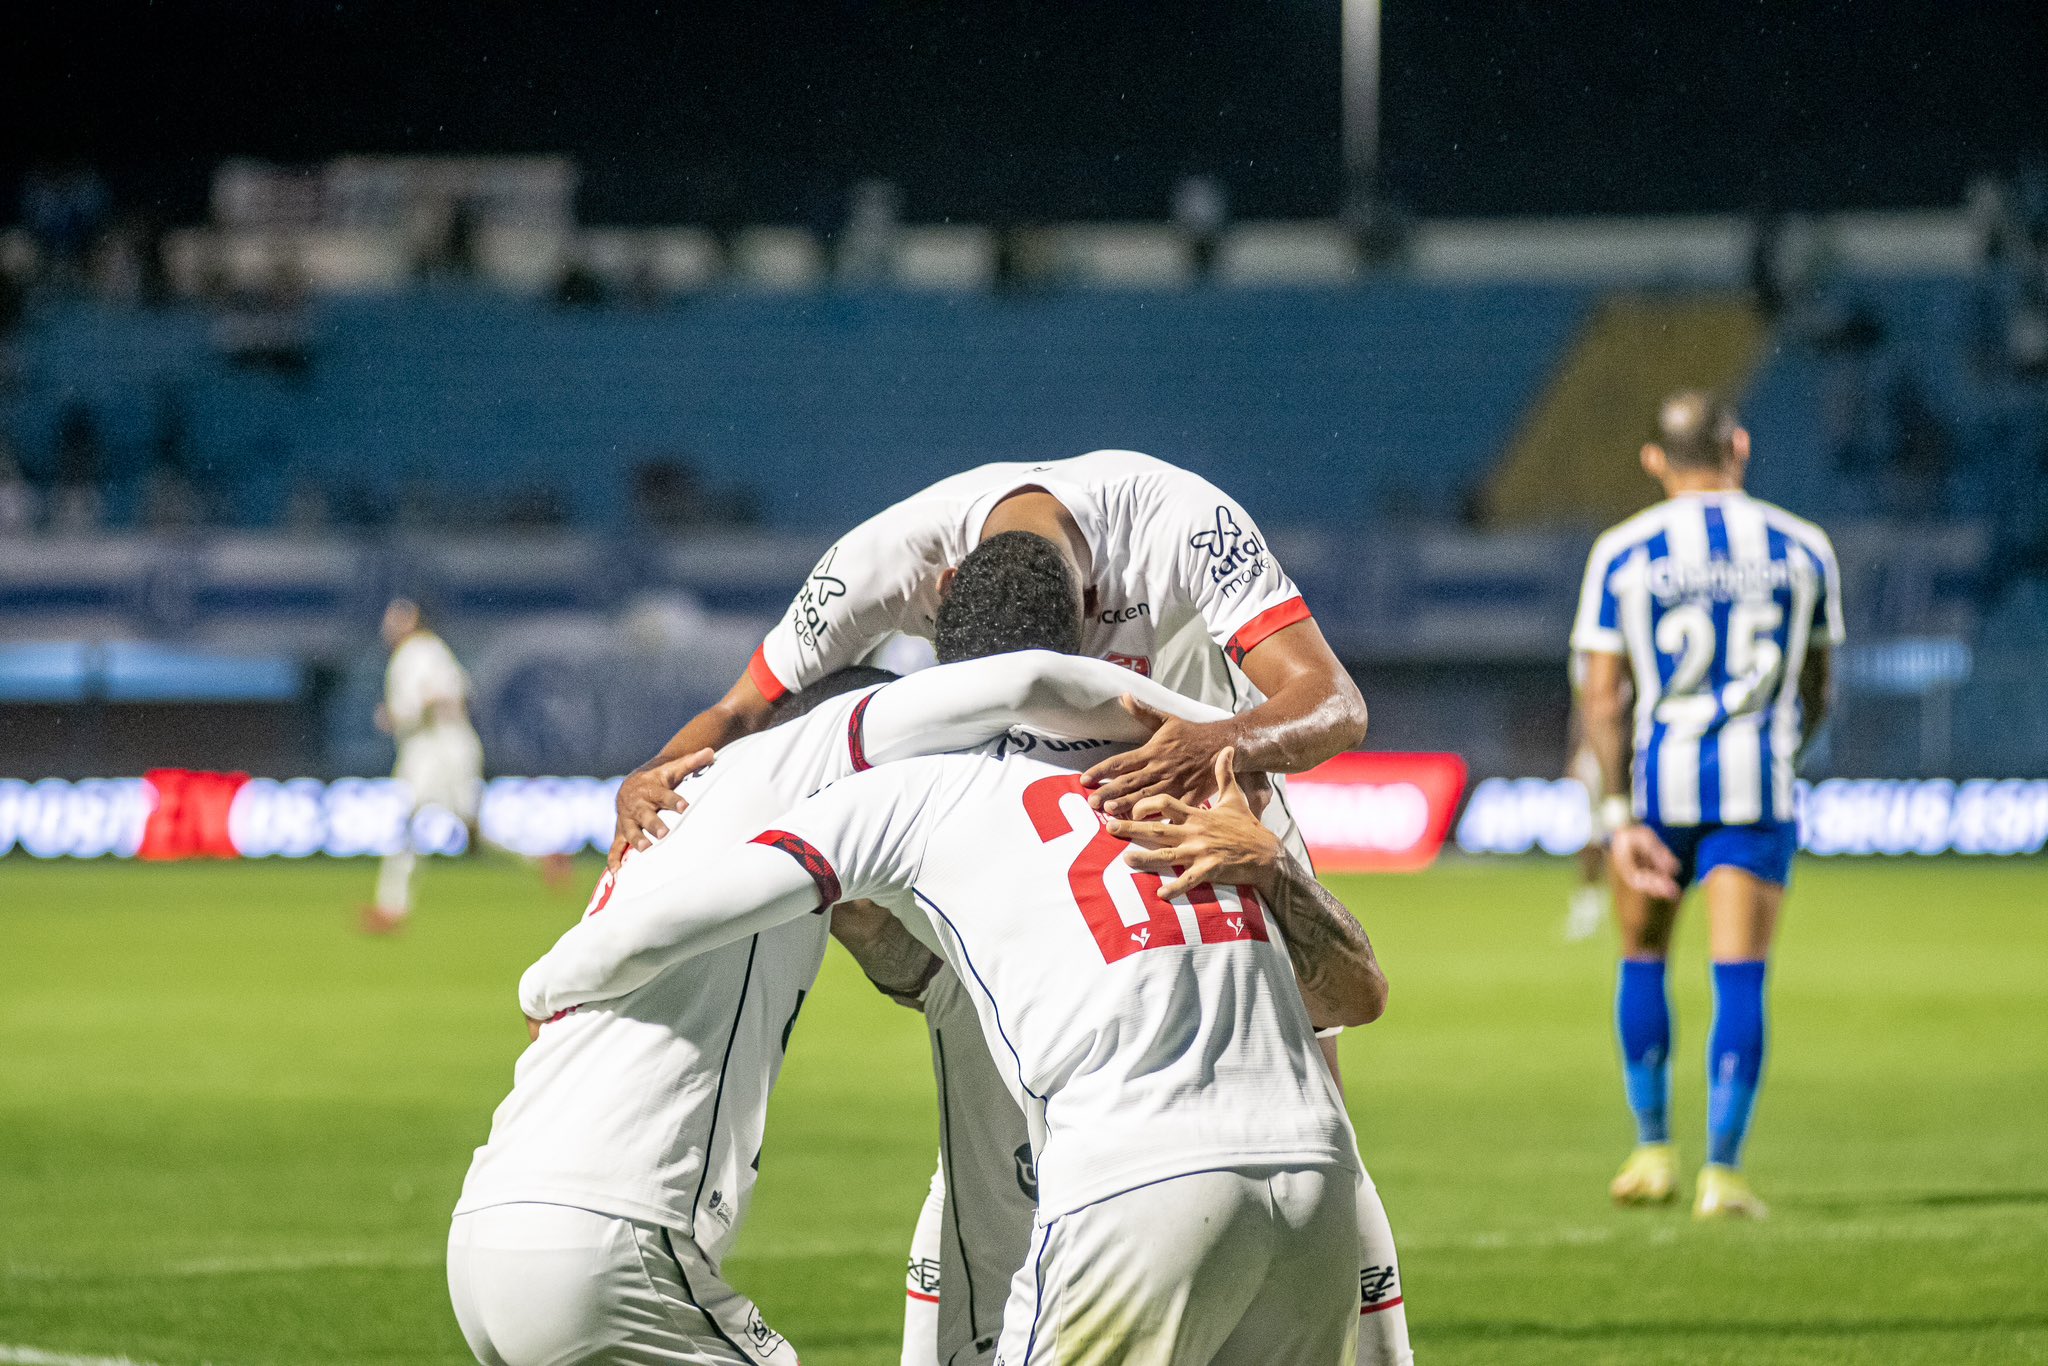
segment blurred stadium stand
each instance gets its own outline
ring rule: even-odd
[[[1845,703],[1819,770],[1870,776],[2048,775],[2048,353],[2039,234],[1994,195],[1965,213],[1860,215],[1771,229],[1734,218],[1413,224],[1393,257],[1366,255],[1337,222],[1232,224],[1200,254],[1174,225],[902,226],[886,186],[870,187],[842,231],[718,224],[671,229],[581,229],[571,219],[574,167],[538,158],[500,162],[342,161],[313,179],[241,163],[215,182],[215,223],[165,238],[160,290],[138,269],[36,276],[34,242],[0,237],[15,289],[0,324],[0,725],[37,737],[0,761],[15,776],[133,771],[145,763],[198,763],[233,716],[252,718],[244,765],[279,774],[376,771],[374,614],[390,592],[425,593],[475,670],[492,765],[501,772],[617,772],[650,752],[675,722],[718,694],[830,535],[925,483],[973,463],[1131,446],[1189,465],[1237,493],[1261,520],[1374,701],[1377,744],[1463,751],[1478,775],[1554,771],[1564,722],[1563,640],[1589,535],[1654,496],[1633,455],[1661,392],[1702,379],[1737,391],[1757,442],[1752,489],[1827,524],[1842,551],[1854,643],[1843,660]]]

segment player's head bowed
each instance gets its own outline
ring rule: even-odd
[[[944,664],[1029,648],[1076,654],[1080,647],[1083,590],[1073,563],[1052,541],[1030,532],[1010,531],[989,537],[963,559],[944,586],[934,634],[937,659]]]

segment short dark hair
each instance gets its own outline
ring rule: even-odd
[[[1042,649],[1071,654],[1080,649],[1082,593],[1077,572],[1070,558],[1051,540],[1031,532],[1011,531],[988,537],[962,560],[937,615],[934,640],[937,659],[944,663],[1027,649]]]
[[[898,675],[879,668],[857,665],[843,668],[798,691],[785,694],[772,705],[765,728],[770,728],[801,717],[833,698],[847,693],[893,681]]]
[[[1717,393],[1702,389],[1689,389],[1670,394],[1660,405],[1656,416],[1654,440],[1671,465],[1695,468],[1718,469],[1732,456],[1739,418],[1733,407]]]

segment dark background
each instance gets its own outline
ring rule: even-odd
[[[0,187],[43,160],[84,157],[108,175],[119,202],[179,221],[202,217],[210,169],[225,155],[311,161],[346,152],[570,152],[584,167],[583,217],[594,222],[686,221],[724,210],[762,221],[800,221],[839,205],[846,182],[866,174],[898,179],[912,220],[1164,217],[1171,183],[1189,170],[1220,175],[1242,217],[1327,215],[1338,205],[1338,0],[672,0],[668,3],[452,3],[448,0],[179,0],[67,3],[10,4],[0,58]],[[1977,170],[2011,170],[2048,147],[2048,22],[2038,4],[1861,0],[1675,4],[1387,0],[1384,30],[1385,185],[1393,200],[1426,216],[1953,205]]]

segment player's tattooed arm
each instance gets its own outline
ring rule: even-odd
[[[922,994],[943,963],[920,942],[887,909],[867,900],[841,902],[832,911],[832,933],[854,958],[876,988],[900,1004],[919,1010]]]
[[[1140,801],[1132,820],[1109,820],[1106,828],[1137,846],[1124,855],[1131,867],[1172,876],[1160,891],[1169,900],[1207,882],[1249,885],[1267,900],[1280,929],[1313,1021],[1319,1028],[1370,1023],[1384,1011],[1388,986],[1364,930],[1346,908],[1315,879],[1312,871],[1289,855],[1277,836],[1260,821],[1235,773],[1233,750],[1219,753],[1212,777],[1219,794],[1213,806],[1198,809],[1167,795]]]
[[[1284,851],[1266,886],[1260,886],[1283,936],[1313,1023],[1319,1029],[1368,1024],[1385,1012],[1388,986],[1365,930],[1344,905],[1317,880],[1310,869]]]

